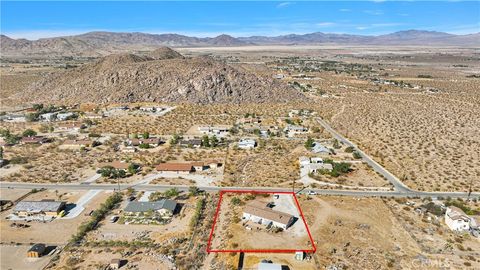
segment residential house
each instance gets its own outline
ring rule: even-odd
[[[300,165],[302,168],[306,166],[310,165],[311,161],[310,162],[310,158],[304,156],[300,156],[302,157],[299,157],[299,161]]]
[[[222,163],[217,160],[213,159],[207,159],[209,160],[205,160],[205,165],[212,169],[215,169],[222,166]]]
[[[256,141],[252,139],[241,139],[238,144],[238,148],[243,149],[252,149],[256,147]]]
[[[331,171],[333,168],[332,164],[328,163],[323,163],[323,159],[318,157],[314,157],[310,158],[304,156],[300,156],[299,159],[300,167],[302,168],[306,168],[309,174],[310,173],[314,173],[319,172],[325,170]]]
[[[129,153],[133,153],[137,151],[137,149],[133,146],[126,146],[122,148],[122,152]]]
[[[223,137],[227,135],[231,127],[232,126],[221,125],[217,125],[219,126],[200,126],[198,127],[198,131],[203,134],[211,136],[214,135],[219,137]]]
[[[127,142],[127,146],[138,146],[142,144],[147,144],[151,147],[156,147],[163,143],[163,141],[159,138],[152,137],[150,138],[145,139],[143,138],[137,138],[127,139],[126,144]]]
[[[50,113],[46,113],[42,114],[39,115],[39,120],[42,121],[48,122],[55,121],[57,119],[56,114],[57,113],[51,112]]]
[[[68,123],[59,123],[57,127],[57,130],[60,131],[78,131],[81,129],[87,128],[86,127],[86,125],[80,122],[70,122]]]
[[[94,120],[95,119],[101,119],[105,117],[105,115],[104,114],[100,114],[89,112],[88,112],[83,115],[83,118],[88,119]]]
[[[312,157],[310,160],[312,161],[310,162],[314,164],[323,163],[323,159],[319,157]]]
[[[164,110],[164,108],[155,106],[143,106],[138,109],[144,112],[160,112]]]
[[[200,139],[190,139],[188,140],[181,140],[179,141],[179,145],[186,147],[192,147],[197,148],[201,146],[202,142],[202,140]]]
[[[43,256],[46,250],[46,245],[44,244],[38,243],[33,245],[32,245],[30,249],[27,252],[27,257],[32,258],[38,258]]]
[[[122,265],[122,260],[120,259],[112,259],[108,267],[109,270],[118,270]]]
[[[12,213],[20,217],[37,216],[57,217],[60,213],[65,207],[65,202],[53,201],[19,201],[15,206]]]
[[[259,135],[263,137],[267,137],[271,134],[277,134],[278,132],[278,127],[276,126],[269,126],[251,125],[247,125],[249,126],[244,126],[243,129],[246,132],[252,134],[256,134],[254,133],[259,132]]]
[[[454,206],[450,206],[446,208],[445,217],[445,222],[450,229],[454,231],[469,231],[470,229],[471,218],[463,212],[464,211],[459,208]]]
[[[89,139],[74,139],[72,140],[65,140],[61,146],[61,148],[68,149],[78,149],[88,147],[93,147],[94,145],[94,141]]]
[[[258,270],[281,270],[285,269],[282,264],[277,264],[264,262],[260,262],[258,265]]]
[[[147,202],[133,201],[128,204],[124,210],[125,214],[131,216],[137,216],[145,214],[147,212],[154,212],[158,215],[164,218],[172,217],[177,209],[178,205],[175,201],[166,199],[161,200],[152,202]]]
[[[288,137],[293,137],[300,134],[304,134],[308,132],[308,128],[306,128],[302,126],[295,125],[291,125],[289,124],[284,130]]]
[[[243,213],[243,219],[249,220],[254,222],[260,224],[267,226],[274,226],[285,230],[292,225],[295,219],[292,215],[278,211],[272,209],[266,206],[265,204],[258,201],[253,201],[245,206]]]
[[[164,172],[173,172],[179,174],[189,174],[195,171],[194,166],[190,163],[175,163],[171,162],[173,163],[162,163],[156,166],[157,171]]]
[[[76,116],[76,114],[72,112],[66,112],[64,113],[59,113],[56,115],[56,119],[60,121],[64,121]]]
[[[20,141],[21,144],[40,144],[47,143],[49,139],[43,136],[26,136],[28,137],[23,137]]]
[[[328,171],[332,171],[333,169],[333,168],[332,164],[328,163],[313,163],[308,166],[308,172],[311,173],[315,173],[326,170]]]
[[[331,154],[331,150],[328,148],[324,146],[318,142],[314,142],[313,146],[311,150],[313,153],[322,154]]]
[[[194,161],[196,162],[192,162],[191,164],[193,167],[195,171],[202,171],[206,169],[208,167],[206,166],[205,166],[204,162],[200,161]]]
[[[293,110],[292,110],[288,113],[289,117],[291,117],[298,116],[300,113],[300,111],[295,109]]]

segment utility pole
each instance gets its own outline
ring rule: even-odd
[[[292,188],[292,192],[295,193],[295,177],[293,180]]]
[[[469,189],[468,194],[467,201],[471,199],[470,198],[472,191],[473,177],[470,181],[469,185]]]

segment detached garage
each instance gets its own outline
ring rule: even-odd
[[[27,253],[27,257],[32,258],[38,258],[44,255],[46,248],[45,244],[34,244],[28,251]]]

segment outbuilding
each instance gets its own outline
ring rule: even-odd
[[[38,244],[34,244],[27,252],[27,257],[32,258],[38,258],[44,255],[46,249],[46,245],[44,244],[36,243]]]

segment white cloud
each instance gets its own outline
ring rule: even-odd
[[[336,25],[335,23],[331,22],[319,22],[321,23],[317,23],[316,26],[319,27],[328,27]]]
[[[340,12],[351,12],[351,9],[350,9],[342,8],[344,9],[339,9]]]
[[[280,8],[285,8],[295,3],[289,2],[282,2],[280,3],[275,7]]]
[[[378,15],[382,15],[385,13],[381,10],[364,10],[363,12],[367,14],[378,16]]]

